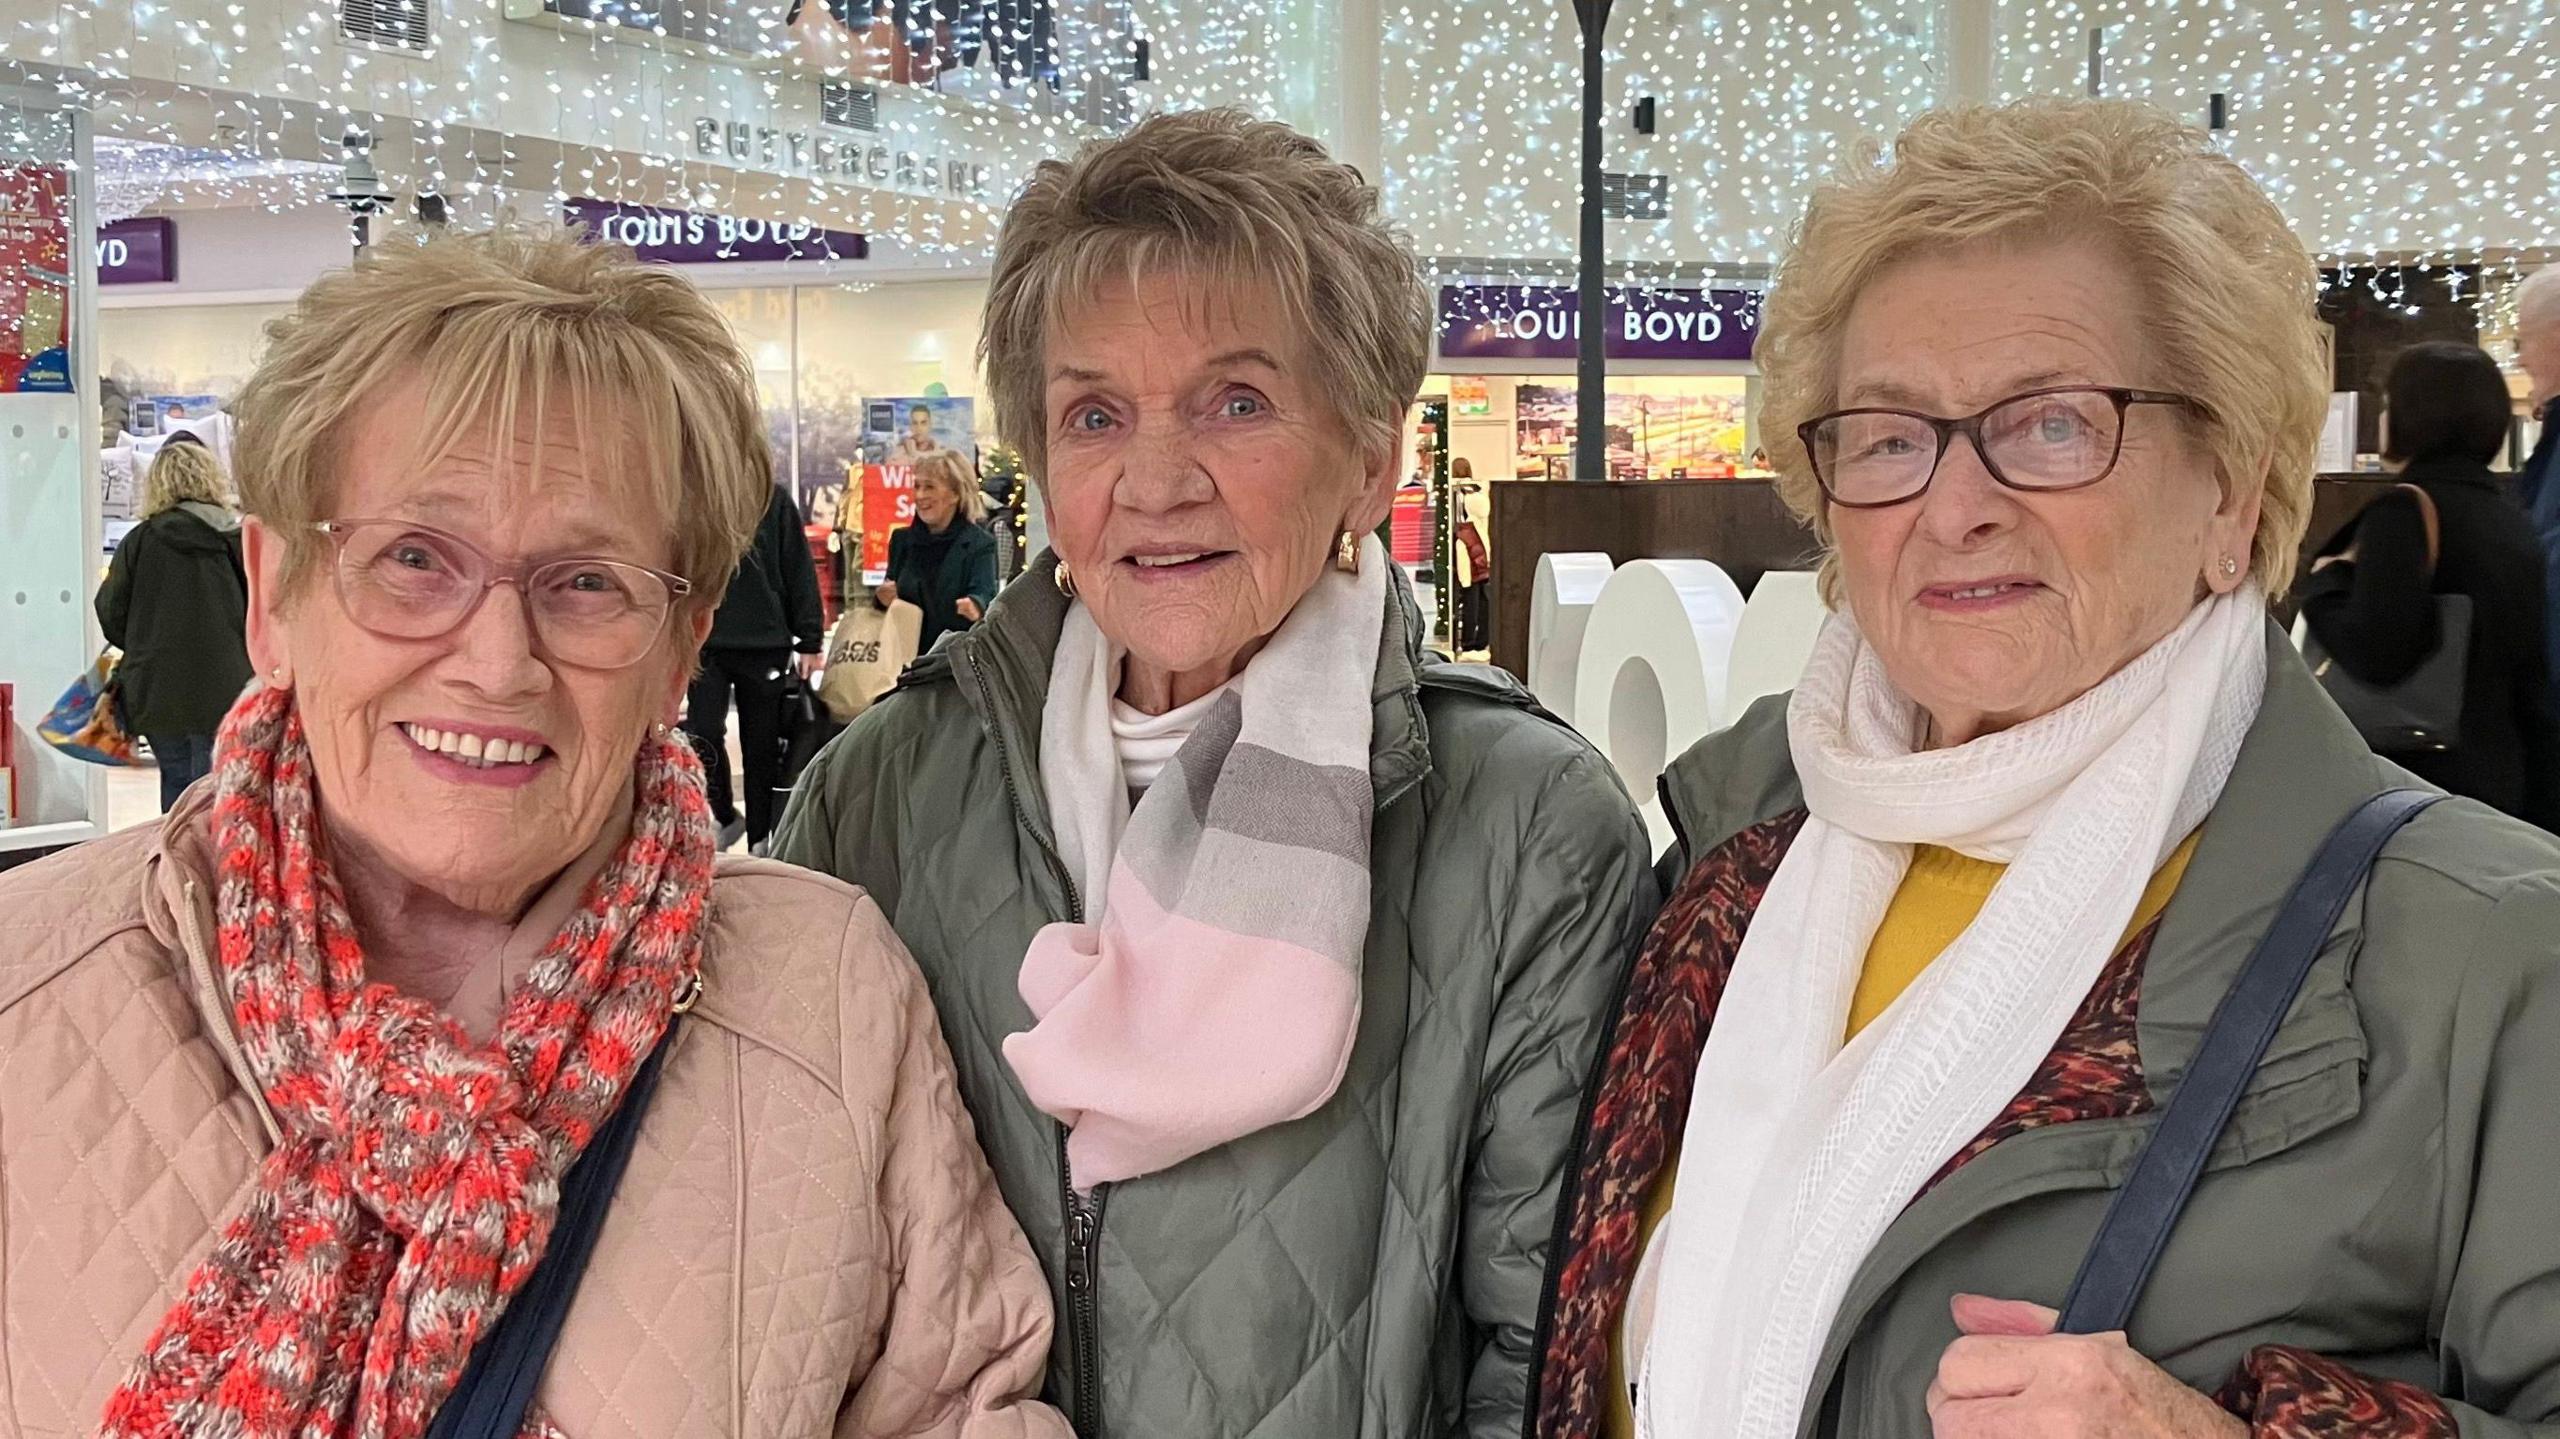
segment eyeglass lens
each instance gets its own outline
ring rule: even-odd
[[[352,619],[364,629],[393,638],[429,639],[450,632],[481,598],[497,568],[484,555],[446,537],[397,524],[355,524],[344,533],[337,564],[338,591]],[[597,558],[553,560],[523,575],[524,603],[544,650],[564,662],[591,668],[617,668],[637,661],[657,639],[672,599],[665,582],[646,570]]]
[[[1992,408],[1980,420],[1982,457],[1995,474],[2011,485],[2028,489],[2064,489],[2102,478],[2117,456],[2123,415],[2110,393],[2092,390],[2020,396]],[[1869,410],[1830,416],[1815,427],[1813,453],[1821,474],[1836,499],[1851,504],[1871,504],[1906,497],[1926,488],[1940,459],[1939,428],[1925,417]]]

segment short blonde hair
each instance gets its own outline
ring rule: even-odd
[[[971,524],[983,524],[988,514],[986,498],[970,463],[955,450],[944,449],[931,452],[911,462],[911,470],[917,484],[937,483],[951,490],[958,499],[961,516]]]
[[[222,506],[228,506],[227,483],[218,458],[199,443],[165,443],[155,456],[146,473],[143,501],[136,517],[146,519],[189,501]]]
[[[416,372],[427,386],[424,454],[438,455],[477,426],[514,434],[520,417],[538,426],[556,394],[569,407],[582,437],[604,420],[626,423],[637,440],[648,497],[673,528],[675,571],[693,583],[688,605],[715,607],[765,512],[774,477],[750,363],[721,316],[683,277],[639,262],[626,247],[584,243],[571,233],[513,228],[375,248],[350,269],[320,278],[267,330],[268,348],[236,400],[236,450],[245,510],[277,529],[287,543],[289,585],[308,575],[322,543],[310,525],[328,516],[350,425],[391,383]]]
[[[1833,531],[1798,427],[1838,406],[1841,333],[1864,287],[1893,263],[1971,246],[2095,238],[2120,254],[2158,374],[2118,380],[2178,389],[2200,402],[2199,427],[2227,496],[2266,477],[2251,567],[2271,595],[2289,587],[2310,513],[2315,457],[2331,384],[2315,310],[2319,275],[2308,253],[2259,186],[2199,134],[2149,106],[2124,101],[2038,100],[2000,107],[1963,107],[1923,115],[1894,141],[1889,165],[1871,155],[1816,192],[1766,300],[1756,355],[1765,383],[1762,423],[1786,502],[1830,544]],[[1825,559],[1825,590],[1836,595],[1836,562]]]
[[[1378,192],[1309,137],[1229,108],[1153,116],[1119,137],[1087,144],[1072,160],[1043,162],[1010,210],[1001,230],[980,346],[1003,442],[1021,453],[1034,476],[1045,476],[1045,345],[1072,306],[1112,279],[1170,272],[1209,281],[1264,280],[1301,331],[1299,348],[1315,369],[1313,391],[1330,398],[1373,465],[1391,460],[1428,364],[1431,308],[1411,250],[1382,220]]]

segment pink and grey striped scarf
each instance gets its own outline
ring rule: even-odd
[[[1315,1112],[1339,1087],[1355,1039],[1370,900],[1372,686],[1385,612],[1389,557],[1369,539],[1358,576],[1327,570],[1229,689],[1218,697],[1162,775],[1131,809],[1108,719],[1122,656],[1081,605],[1071,608],[1053,665],[1041,746],[1043,781],[1062,855],[1086,902],[1085,922],[1045,925],[1026,951],[1018,982],[1036,1025],[1005,1040],[1005,1055],[1035,1105],[1070,1126],[1069,1167],[1079,1189],[1160,1171],[1231,1140]]]

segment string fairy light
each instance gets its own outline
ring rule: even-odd
[[[1226,103],[1310,125],[1296,77],[1329,61],[1335,37],[1313,26],[1307,0],[560,0],[0,0],[0,71],[54,86],[95,113],[99,135],[115,141],[119,197],[187,190],[289,211],[312,197],[274,179],[291,165],[335,164],[345,133],[369,134],[383,179],[403,194],[440,194],[466,223],[499,210],[549,210],[586,197],[868,232],[916,265],[983,266],[1005,203],[1033,167],[1153,111]],[[868,129],[825,111],[828,80],[869,89],[876,100]]]
[[[2560,244],[2560,179],[2548,163],[2560,101],[2544,60],[2560,46],[2560,0],[2002,0],[1993,10],[1993,99],[2086,92],[2090,30],[2101,29],[2105,93],[2152,100],[2203,125],[2212,94],[2229,97],[2232,121],[2217,142],[2267,188],[2337,285],[2360,285],[2407,309],[2429,284],[2473,305],[2494,298]],[[1668,178],[1668,218],[1609,222],[1610,280],[1629,287],[1758,279],[1777,261],[1813,187],[1846,160],[1952,96],[1953,4],[1871,0],[1617,0],[1607,48],[1607,168]],[[1382,0],[1388,206],[1444,275],[1495,284],[1571,284],[1579,175],[1579,37],[1569,5]],[[1658,102],[1659,133],[1636,135],[1627,115],[1641,96]]]
[[[1494,284],[1568,282],[1576,238],[1579,84],[1575,21],[1565,0],[1376,0],[1374,12],[1328,0],[596,0],[0,0],[0,56],[94,108],[100,134],[148,145],[179,180],[287,210],[308,196],[264,179],[291,164],[333,163],[349,128],[377,136],[376,160],[395,189],[443,194],[462,211],[543,208],[588,196],[867,231],[921,265],[983,266],[1004,201],[1034,166],[1151,110],[1231,103],[1329,134],[1335,119],[1317,101],[1350,46],[1377,46],[1381,177],[1388,211],[1440,271]],[[2202,121],[2211,94],[2230,97],[2232,123],[2218,141],[2267,188],[2338,282],[2408,305],[2411,274],[2442,282],[2468,304],[2491,300],[2555,244],[2560,181],[2547,162],[2560,103],[2540,64],[2560,43],[2560,0],[2003,0],[1993,8],[1994,98],[2082,92],[2092,28],[2102,31],[2106,92],[2150,99]],[[1610,279],[1627,287],[1753,282],[1777,260],[1812,188],[1844,161],[1950,95],[1951,0],[1617,0],[1608,53],[1609,168],[1665,177],[1667,217],[1610,222]],[[854,135],[825,123],[819,83],[833,73],[878,94],[876,129]],[[951,65],[927,86],[901,82],[875,42],[884,27]],[[348,41],[341,20],[360,11],[391,32],[422,19],[427,53]],[[921,184],[900,154],[983,169],[984,188]],[[1642,96],[1659,104],[1658,133],[1637,136],[1625,117]],[[127,198],[150,189],[148,162],[121,171]],[[866,157],[845,173],[844,150],[888,150],[887,174]],[[1371,14],[1375,33],[1343,33],[1347,15]]]

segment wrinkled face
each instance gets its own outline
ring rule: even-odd
[[[476,912],[508,916],[596,838],[633,780],[635,757],[652,723],[673,721],[709,616],[677,604],[648,654],[630,667],[603,672],[555,662],[535,637],[519,587],[501,583],[450,633],[428,640],[384,638],[355,624],[338,595],[329,554],[296,590],[284,591],[281,537],[251,524],[251,652],[263,675],[283,668],[307,732],[328,831],[404,879]],[[439,460],[423,462],[426,389],[412,380],[369,404],[339,450],[346,458],[326,513],[333,519],[393,518],[421,522],[470,542],[498,562],[593,556],[672,571],[675,559],[672,524],[638,480],[639,448],[611,430],[611,405],[600,405],[585,445],[571,416],[558,413],[541,432],[468,434]],[[443,736],[474,736],[485,763],[491,740],[540,749],[539,759],[481,767],[456,757]]]
[[[1896,683],[1931,713],[1940,743],[1956,743],[2051,712],[2086,692],[2176,628],[2206,589],[2228,593],[2246,580],[2262,475],[2227,502],[2194,422],[2173,406],[2136,405],[2127,412],[2121,458],[2106,480],[2073,492],[2021,493],[1994,482],[1971,443],[1953,440],[1926,493],[1889,509],[1830,509],[1849,607]],[[1887,405],[1953,419],[2029,389],[2074,384],[2180,391],[2179,376],[2157,372],[2134,311],[2140,288],[2108,247],[2074,242],[2021,248],[1980,247],[1903,262],[1875,276],[1855,303],[1842,332],[1840,406]],[[2223,557],[2238,561],[2240,574],[2223,574]]]
[[[1105,287],[1057,327],[1046,344],[1046,494],[1052,539],[1100,628],[1141,662],[1176,674],[1233,665],[1276,629],[1329,563],[1341,531],[1366,532],[1384,520],[1395,483],[1395,454],[1365,454],[1311,372],[1304,338],[1274,297],[1249,280],[1212,283],[1161,276]]]
[[[946,527],[960,508],[960,500],[948,484],[936,477],[920,476],[916,483],[914,501],[917,515],[929,528],[938,531]]]

